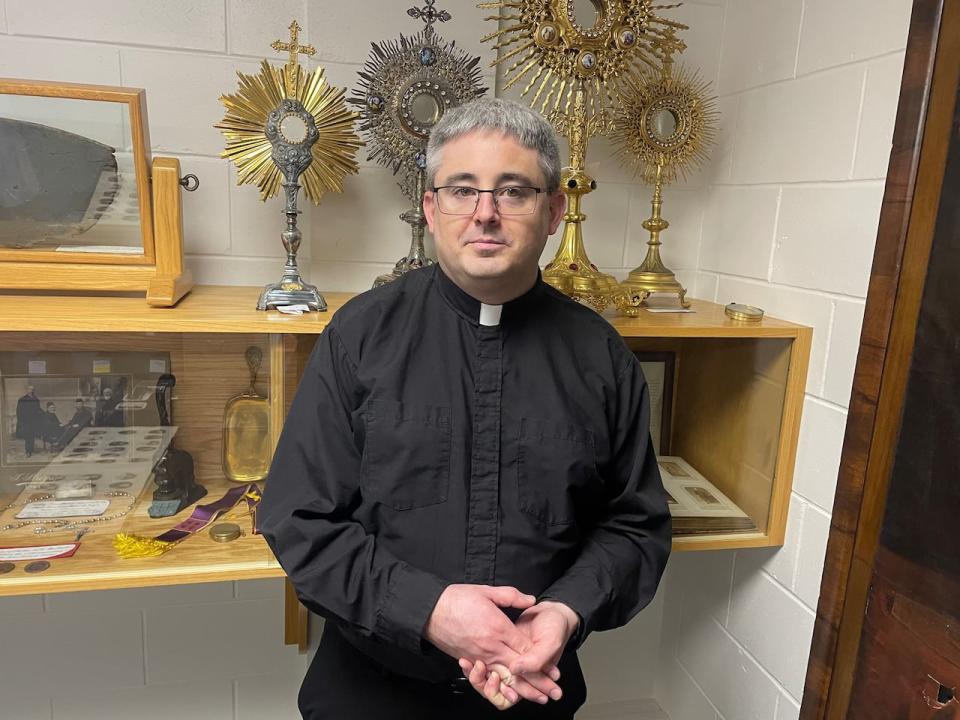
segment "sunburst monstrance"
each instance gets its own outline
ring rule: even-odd
[[[239,184],[256,184],[264,201],[276,195],[283,186],[286,196],[286,230],[281,234],[288,258],[281,281],[265,288],[257,305],[262,310],[285,305],[305,305],[312,310],[326,310],[326,302],[315,287],[302,282],[296,262],[296,253],[303,235],[297,226],[296,198],[302,178],[307,197],[317,205],[326,191],[342,192],[344,175],[359,172],[355,156],[362,143],[352,128],[358,113],[347,110],[343,90],[328,85],[321,67],[310,73],[304,72],[297,60],[298,54],[313,55],[316,49],[298,42],[299,25],[295,21],[290,24],[290,42],[275,41],[272,46],[275,50],[290,53],[287,64],[279,69],[263,59],[259,75],[247,75],[238,71],[239,84],[238,93],[219,97],[227,109],[224,119],[216,125],[228,141],[222,155],[237,166]]]
[[[570,142],[570,165],[563,171],[561,187],[569,199],[563,236],[555,258],[544,268],[543,279],[571,297],[591,303],[597,310],[625,302],[617,279],[598,270],[588,258],[583,243],[581,225],[587,216],[580,212],[581,197],[596,188],[596,181],[584,171],[586,148],[590,136],[608,134],[614,127],[612,111],[619,106],[619,85],[625,77],[636,75],[643,66],[659,67],[659,59],[665,48],[680,52],[686,45],[675,34],[688,26],[661,17],[658,12],[678,5],[656,5],[653,0],[589,0],[589,6],[574,0],[501,0],[480,3],[478,7],[500,11],[487,19],[499,22],[501,27],[481,40],[494,42],[493,49],[501,53],[493,64],[502,66],[505,80],[504,91],[526,79],[521,96],[532,94],[531,106],[539,109]]]

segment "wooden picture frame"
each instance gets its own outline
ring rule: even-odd
[[[145,90],[134,88],[0,78],[0,100],[4,95],[88,101],[122,106],[124,114],[124,141],[131,153],[138,209],[141,253],[124,246],[124,252],[74,250],[69,246],[50,249],[28,249],[0,246],[0,289],[82,291],[145,292],[148,304],[159,306],[174,305],[192,286],[191,274],[183,268],[182,223],[178,160],[171,158],[151,158]]]
[[[676,353],[669,351],[650,351],[634,350],[634,354],[642,365],[650,392],[651,408],[651,439],[654,445],[657,456],[670,455],[672,428],[673,402],[676,378]],[[661,409],[657,413],[657,405]]]

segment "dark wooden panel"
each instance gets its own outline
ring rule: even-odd
[[[860,628],[842,627],[845,609],[856,618],[858,602],[861,613],[866,596],[858,596],[857,578],[866,576],[861,562],[859,574],[855,562],[857,532],[876,532],[876,528],[861,528],[861,507],[870,499],[867,478],[878,419],[877,414],[890,342],[915,196],[942,14],[943,0],[915,0],[913,8],[892,149],[882,207],[846,429],[822,584],[800,716],[806,720],[827,717],[829,703],[833,700],[833,717],[843,717]],[[839,656],[840,678],[835,675]],[[919,303],[918,296],[907,302]],[[850,589],[855,597],[847,597]]]

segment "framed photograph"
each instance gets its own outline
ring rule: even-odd
[[[675,353],[667,351],[633,351],[640,362],[649,390],[651,409],[651,437],[657,456],[670,455],[670,443],[672,427],[672,407],[673,403],[676,363]]]
[[[160,419],[155,395],[158,363],[170,366],[167,353],[122,352],[112,353],[44,351],[35,353],[0,352],[0,468],[43,466],[63,458],[65,453],[76,452],[74,441],[91,432],[98,436],[135,427],[159,427]]]
[[[151,304],[171,305],[190,289],[190,277],[183,269],[179,166],[174,158],[151,159],[145,93],[143,89],[0,78],[0,186],[5,189],[0,199],[0,288],[19,289],[145,291]]]

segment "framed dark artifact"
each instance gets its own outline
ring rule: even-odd
[[[179,163],[171,158],[151,159],[145,93],[142,89],[0,78],[0,187],[5,188],[0,201],[0,288],[58,290],[143,291],[151,305],[173,305],[191,286],[190,274],[183,269]]]
[[[651,410],[650,433],[657,456],[670,455],[670,444],[672,425],[672,411],[676,370],[676,356],[674,352],[666,351],[634,351],[635,356],[639,359],[648,386]]]

